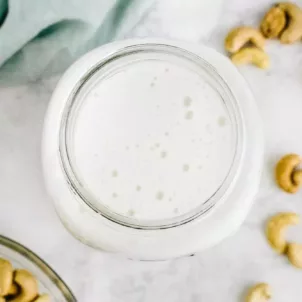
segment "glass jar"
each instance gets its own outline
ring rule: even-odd
[[[259,118],[252,95],[245,81],[230,61],[208,47],[180,42],[148,39],[120,41],[108,44],[92,51],[73,64],[63,76],[53,94],[45,121],[42,153],[45,181],[59,216],[66,227],[76,238],[93,247],[106,251],[123,254],[133,259],[150,260],[161,260],[188,255],[212,246],[235,231],[246,217],[259,185],[262,164],[263,140]]]

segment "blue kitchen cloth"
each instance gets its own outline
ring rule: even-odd
[[[138,22],[149,7],[153,4],[154,0],[9,0],[0,0],[0,83],[21,83],[32,81],[55,74],[64,70],[77,58],[89,50],[100,45],[116,39],[123,38],[128,31]]]

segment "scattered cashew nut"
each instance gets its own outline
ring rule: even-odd
[[[267,238],[269,242],[273,249],[275,249],[278,253],[282,254],[286,251],[287,243],[285,239],[285,232],[288,226],[292,225],[296,225],[299,223],[300,219],[298,215],[294,213],[280,213],[270,218],[267,224],[266,231]]]
[[[295,267],[300,268],[302,269],[302,244],[294,243],[289,243],[287,249],[287,255],[289,260]]]
[[[280,39],[281,43],[288,44],[294,43],[295,42],[301,39],[302,35],[302,11],[299,6],[293,3],[288,2],[285,2],[277,4],[277,8],[278,7],[284,11],[288,19],[288,24],[284,30],[281,34]]]
[[[269,68],[270,62],[268,55],[262,50],[258,48],[254,47],[245,47],[247,48],[243,48],[236,53],[231,56],[231,59],[235,65],[241,65],[251,63],[263,69]]]
[[[261,33],[260,31],[251,27],[244,26],[242,27],[238,27],[232,30],[227,36],[225,40],[225,47],[228,52],[233,53],[237,52],[238,51],[244,46],[250,43],[259,48],[264,48],[265,43],[265,39]]]
[[[269,300],[271,297],[271,290],[268,284],[264,283],[261,283],[254,286],[250,289],[246,298],[246,302],[263,302]]]
[[[302,178],[301,171],[297,170],[298,166],[302,163],[302,159],[299,155],[295,154],[289,154],[281,158],[276,167],[276,179],[279,186],[285,191],[289,193],[296,193],[302,185]]]
[[[275,5],[265,14],[260,26],[260,31],[252,27],[246,26],[238,27],[229,32],[225,40],[225,49],[232,54],[231,59],[235,64],[239,65],[251,63],[263,69],[269,68],[269,57],[263,50],[265,43],[265,38],[274,38],[279,37],[282,44],[290,44],[302,39],[302,10],[296,4],[288,2],[283,2]]]
[[[29,302],[36,298],[38,295],[38,286],[37,281],[33,275],[29,272],[27,270],[21,269],[20,270],[16,270],[15,273],[14,280],[20,288],[21,289],[20,294],[16,297],[10,300],[12,302]]]
[[[270,38],[277,38],[285,27],[286,25],[286,15],[284,11],[284,10],[277,6],[274,6],[266,13],[261,23],[260,27],[261,31],[265,37]]]
[[[12,284],[13,280],[13,268],[10,262],[5,259],[1,258],[0,259],[0,296],[4,296],[7,295]]]

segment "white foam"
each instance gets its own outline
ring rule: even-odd
[[[82,182],[102,204],[119,214],[140,219],[154,220],[171,218],[188,212],[207,200],[220,186],[228,171],[233,153],[232,131],[227,111],[218,93],[201,77],[192,71],[173,64],[160,61],[148,62],[130,65],[121,72],[104,80],[87,92],[75,124],[73,142],[75,162]]]

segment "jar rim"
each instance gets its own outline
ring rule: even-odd
[[[231,188],[240,167],[243,152],[244,132],[244,126],[240,109],[237,101],[227,83],[217,71],[215,67],[198,55],[182,48],[162,43],[143,43],[128,46],[121,48],[105,57],[99,61],[89,70],[82,77],[75,86],[66,103],[62,117],[59,136],[59,153],[61,165],[63,169],[65,179],[77,197],[94,211],[106,218],[120,225],[137,229],[163,229],[170,228],[185,224],[198,218],[209,212],[225,199],[227,193]],[[75,117],[77,96],[91,79],[99,72],[113,62],[130,55],[140,53],[145,54],[152,51],[179,56],[188,60],[199,66],[201,72],[205,73],[215,84],[215,88],[218,93],[225,104],[232,121],[232,126],[234,133],[234,152],[230,167],[222,183],[212,195],[197,208],[192,211],[181,216],[166,220],[159,220],[146,223],[138,220],[134,218],[126,217],[112,211],[107,207],[100,205],[96,206],[95,197],[82,183],[76,172],[72,161],[71,136],[72,123]]]

